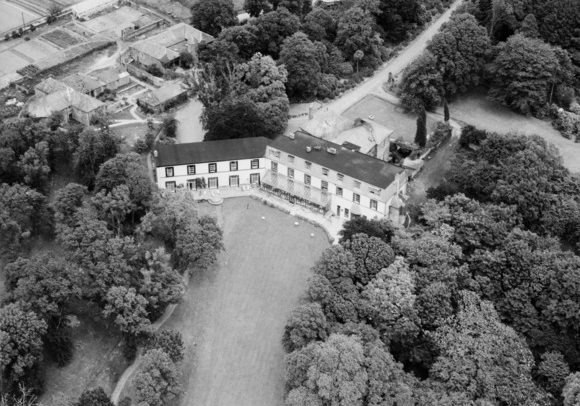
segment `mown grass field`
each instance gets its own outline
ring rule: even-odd
[[[178,403],[184,406],[276,406],[283,404],[283,360],[284,354],[281,344],[283,329],[288,316],[305,291],[311,267],[329,244],[325,233],[320,229],[255,200],[247,198],[227,199],[221,207],[205,206],[202,211],[219,216],[224,232],[225,251],[220,255],[217,265],[211,270],[193,277],[185,297],[165,327],[181,330],[186,344],[186,357],[181,369],[184,392]],[[299,227],[293,224],[299,220]]]

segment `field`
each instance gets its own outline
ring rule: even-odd
[[[203,274],[193,277],[185,298],[164,327],[181,330],[186,344],[186,358],[182,367],[184,390],[180,404],[186,406],[277,406],[283,404],[283,353],[281,338],[286,319],[304,291],[311,267],[329,244],[323,230],[299,220],[300,226],[294,226],[296,218],[249,198],[225,199],[223,207],[205,206],[208,213],[218,216],[224,230],[225,251],[220,257],[216,267]]]
[[[408,142],[413,142],[416,131],[416,115],[407,113],[399,106],[377,96],[373,95],[367,95],[343,112],[342,115],[353,120],[359,118],[365,119],[370,115],[374,116],[373,120],[385,127],[394,131],[393,137],[396,139],[401,137]],[[434,128],[435,122],[428,116],[427,123],[428,129]]]
[[[45,34],[41,37],[50,42],[60,48],[67,48],[77,44],[81,42],[80,40],[67,32],[63,30],[57,29]]]
[[[23,18],[25,24],[40,17],[40,14],[33,13],[32,11],[26,10],[17,6],[17,5],[4,1],[0,1],[0,32],[7,31],[20,26],[23,24]]]

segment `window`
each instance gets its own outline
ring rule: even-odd
[[[253,185],[259,184],[260,182],[260,174],[258,173],[254,173],[250,174],[250,183]]]
[[[361,182],[357,181],[354,182],[356,188],[360,188],[361,186]]]
[[[173,177],[174,175],[174,168],[172,167],[166,167],[165,170],[165,176],[168,177]]]
[[[259,167],[259,159],[253,159],[251,162],[251,169],[258,169]]]
[[[344,175],[340,173],[337,173],[337,176],[338,180],[343,181],[344,179]]]
[[[271,163],[271,168],[272,172],[273,172],[277,173],[278,171],[278,163],[273,161]]]
[[[374,210],[377,210],[378,206],[378,204],[376,200],[372,199],[370,199],[370,208]]]
[[[339,187],[336,187],[336,195],[339,196],[343,196],[343,188]]]
[[[305,161],[305,165],[306,169],[310,170],[311,168],[312,163],[308,161]]]
[[[345,218],[348,218],[349,216],[349,209],[344,208],[346,209],[344,209],[344,214]]]
[[[196,174],[196,170],[195,165],[188,165],[187,168],[187,174],[190,175],[194,175]]]
[[[360,195],[355,193],[353,193],[353,202],[361,204],[360,203]]]
[[[310,185],[311,183],[311,176],[307,174],[305,174],[304,177],[304,181],[305,185]]]
[[[327,192],[328,190],[328,182],[326,181],[321,181],[321,188],[323,192]]]
[[[217,164],[215,163],[210,163],[209,166],[209,173],[216,173],[217,171]]]
[[[272,149],[271,148],[270,152],[272,156],[279,158],[280,156],[280,151],[279,151]]]
[[[289,154],[288,156],[288,160],[290,163],[294,163],[295,158],[294,156]]]
[[[231,161],[229,167],[230,165],[230,171],[237,171],[238,169],[238,162],[236,161]]]
[[[233,175],[229,177],[229,186],[231,187],[235,187],[239,186],[239,176],[237,175]]]
[[[166,189],[175,189],[176,187],[176,182],[174,181],[168,181],[170,182],[165,182],[165,185]]]
[[[196,190],[197,188],[197,183],[195,179],[188,179],[187,181],[187,185],[186,185],[189,190]]]
[[[326,168],[322,168],[322,171],[323,175],[328,176],[329,171],[330,170]]]
[[[294,169],[290,168],[287,169],[287,174],[288,178],[293,179],[294,177]]]
[[[214,189],[219,187],[218,177],[211,177],[209,178],[208,179],[208,186],[210,189]]]

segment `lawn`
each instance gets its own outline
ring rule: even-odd
[[[487,99],[483,89],[479,89],[459,97],[450,104],[450,113],[453,118],[486,130],[502,133],[513,132],[530,135],[537,134],[558,148],[562,156],[564,165],[573,172],[580,172],[580,144],[565,138],[547,122],[533,117],[528,117],[515,113],[504,107]]]
[[[220,255],[217,267],[193,277],[185,297],[165,326],[182,332],[186,345],[186,358],[182,366],[183,393],[180,404],[186,406],[277,406],[283,404],[283,352],[281,341],[285,321],[305,290],[311,267],[329,244],[326,235],[321,229],[250,198],[225,199],[223,206],[202,205],[203,212],[217,216],[224,230],[225,252]],[[293,225],[296,220],[300,226]]]

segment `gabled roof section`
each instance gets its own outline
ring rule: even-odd
[[[264,157],[265,153],[266,147],[271,141],[270,139],[262,137],[222,140],[180,144],[160,144],[156,145],[157,155],[157,167],[183,165],[237,160],[244,159],[255,159]]]
[[[62,82],[68,86],[80,92],[90,92],[103,86],[104,86],[104,83],[98,79],[84,74],[75,73],[64,78]]]
[[[84,112],[91,112],[105,105],[104,103],[94,98],[79,92],[71,88],[64,89],[50,94],[46,96],[39,97],[32,99],[27,108],[29,114],[35,117],[49,117],[52,113],[61,111],[69,107],[75,108]]]
[[[35,86],[35,89],[47,94],[54,93],[54,92],[66,89],[68,87],[63,83],[53,78],[49,77],[41,82]]]

